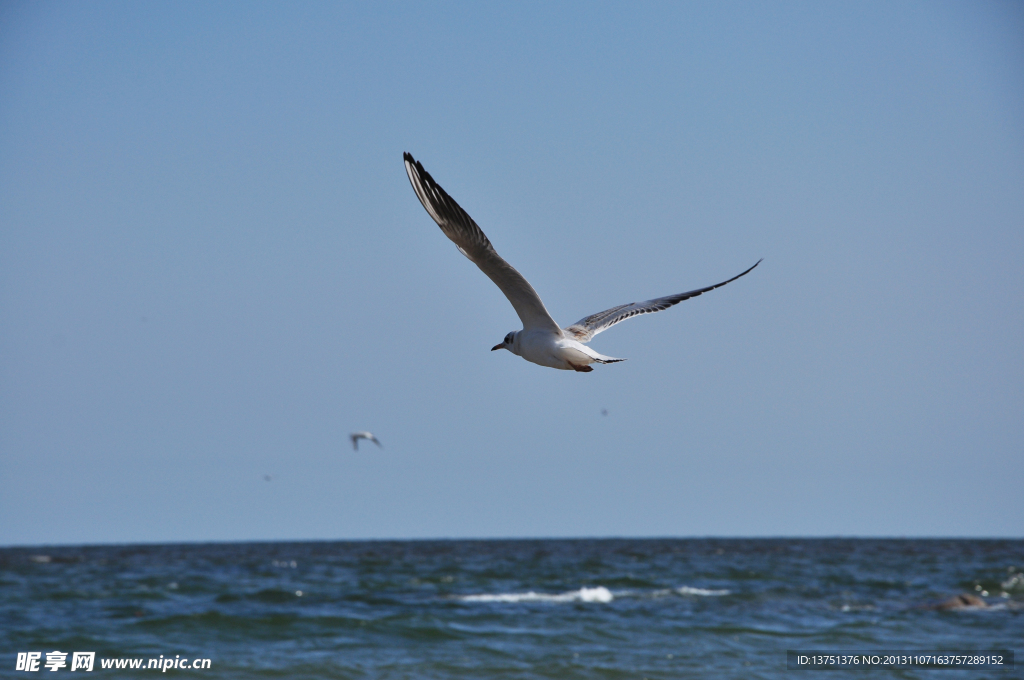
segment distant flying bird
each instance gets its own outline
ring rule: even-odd
[[[459,251],[480,268],[499,288],[509,300],[523,324],[523,330],[511,332],[491,350],[505,349],[533,363],[558,369],[592,372],[591,363],[611,363],[625,360],[602,355],[585,346],[594,336],[616,324],[634,316],[661,311],[683,301],[723,286],[749,273],[761,260],[741,274],[717,284],[683,293],[619,306],[588,316],[563,329],[553,320],[535,290],[521,274],[498,255],[486,236],[475,222],[433,179],[420,163],[406,152],[404,162],[408,177],[417,196],[428,213]]]
[[[350,436],[354,450],[358,451],[358,443],[360,439],[365,439],[374,442],[378,447],[383,448],[379,440],[371,433],[367,431],[361,431],[359,432],[351,433]]]
[[[264,475],[264,480],[268,482],[272,481],[272,477],[269,475]]]

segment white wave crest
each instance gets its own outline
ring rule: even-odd
[[[1004,591],[1024,591],[1024,573],[1018,572],[1019,573],[1014,573],[1005,581],[1000,584]]]
[[[682,595],[705,596],[722,596],[729,595],[731,591],[724,589],[705,589],[686,586],[682,586],[676,589],[676,592]]]
[[[578,590],[557,594],[536,593],[532,591],[520,593],[479,594],[461,596],[459,599],[465,602],[500,602],[507,603],[530,602],[553,602],[557,603],[574,602],[586,602],[607,603],[612,601],[614,597],[608,589],[602,586],[591,588],[584,587]]]

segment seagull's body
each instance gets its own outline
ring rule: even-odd
[[[491,349],[506,349],[534,364],[565,370],[590,371],[589,363],[613,363],[625,360],[602,355],[563,333],[560,329],[553,331],[549,329],[526,328],[512,333],[503,342]]]
[[[358,451],[358,443],[360,439],[365,439],[374,442],[378,447],[383,448],[381,443],[371,432],[365,431],[350,433],[350,437],[354,450]]]
[[[584,345],[597,334],[618,323],[633,316],[661,311],[682,301],[725,285],[749,273],[760,261],[742,273],[724,282],[688,292],[615,307],[589,316],[563,329],[550,316],[538,294],[522,275],[498,255],[486,236],[476,223],[433,179],[409,153],[404,153],[404,161],[408,177],[417,196],[428,213],[460,251],[486,274],[507,297],[523,323],[523,330],[508,333],[492,350],[505,349],[535,364],[563,370],[592,371],[591,363],[612,363],[625,360],[602,355]]]

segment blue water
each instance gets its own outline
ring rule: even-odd
[[[94,674],[103,677],[155,677],[156,670],[123,671],[99,668],[102,658],[209,658],[209,669],[168,669],[167,677],[244,678],[809,678],[861,677],[936,678],[1021,677],[1021,663],[1010,671],[878,670],[871,672],[786,670],[786,650],[1011,650],[1024,663],[1024,540],[701,539],[617,540],[580,540],[334,542],[0,548],[0,677],[40,677],[15,670],[17,652],[68,652],[68,674],[72,651],[96,651]],[[938,610],[934,605],[962,593],[974,593],[984,606],[958,610]]]

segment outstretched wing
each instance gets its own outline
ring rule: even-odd
[[[525,329],[547,329],[560,334],[561,330],[549,314],[535,290],[521,274],[498,255],[486,236],[476,223],[433,179],[423,166],[408,153],[404,153],[405,168],[414,191],[428,213],[439,226],[445,235],[457,246],[458,250],[480,268],[499,288],[509,300],[522,322]]]
[[[372,441],[382,448],[382,445],[372,433],[367,431],[361,431],[349,434],[354,450],[358,451],[358,444],[359,440],[364,439]]]
[[[597,334],[618,323],[634,316],[662,311],[680,302],[723,286],[745,275],[754,269],[762,260],[758,260],[753,266],[733,278],[711,286],[683,293],[650,300],[622,305],[591,315],[564,329],[566,335],[582,343],[587,343]]]

